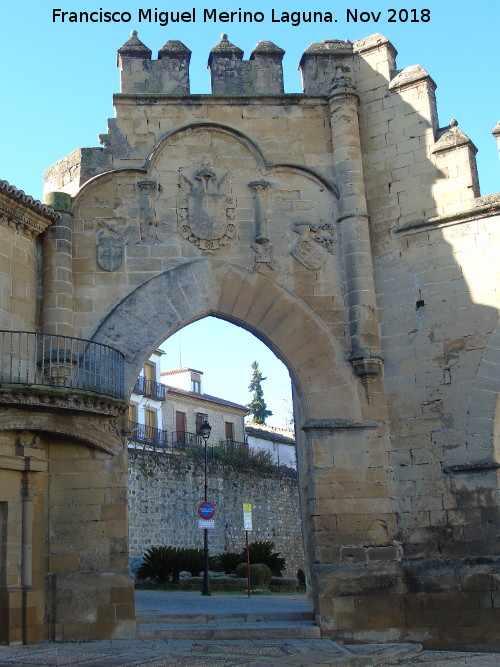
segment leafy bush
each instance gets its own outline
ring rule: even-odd
[[[180,571],[183,569],[180,564],[179,549],[174,547],[162,546],[150,547],[145,553],[143,561],[137,572],[137,578],[142,580],[145,579],[153,579],[159,583],[172,582],[178,582]]]
[[[179,583],[179,576],[181,571],[187,571],[193,576],[198,576],[203,569],[203,550],[200,548],[181,548],[166,546],[159,546],[148,549],[143,557],[143,561],[137,572],[137,578],[142,580],[147,579],[152,579],[159,583]],[[216,561],[214,557],[209,557],[209,569],[216,569]],[[239,557],[238,562],[242,559]]]
[[[180,558],[182,565],[182,570],[189,572],[193,576],[198,576],[203,569],[203,552],[201,548],[183,548],[179,550],[180,552]]]
[[[274,576],[282,576],[282,572],[286,567],[286,561],[278,552],[274,552],[275,544],[271,541],[257,541],[249,544],[250,563],[262,563],[268,566]],[[246,548],[243,550],[244,560],[246,560]]]
[[[252,563],[250,566],[250,580],[252,585],[268,585],[271,579],[272,575],[270,568],[266,564],[260,563]],[[236,576],[242,578],[247,577],[247,563],[240,563],[236,569]]]
[[[222,571],[226,574],[230,574],[235,572],[237,566],[242,560],[242,554],[233,552],[225,552],[214,557],[214,566],[216,570]]]

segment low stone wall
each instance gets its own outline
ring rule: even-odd
[[[129,449],[129,468],[128,501],[131,568],[135,570],[147,547],[163,545],[196,548],[203,546],[203,532],[198,526],[197,507],[203,499],[204,487],[204,461],[196,462],[181,456]],[[278,552],[286,559],[287,568],[283,575],[296,576],[297,568],[303,568],[304,557],[302,540],[297,481],[251,470],[241,470],[208,463],[208,498],[216,506],[215,527],[209,531],[209,546],[211,555],[229,551],[240,551],[246,542],[243,526],[243,503],[252,503],[253,529],[249,534],[249,541],[273,540]]]

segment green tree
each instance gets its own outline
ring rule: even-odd
[[[247,406],[253,416],[253,422],[259,424],[265,424],[266,418],[272,415],[272,411],[268,410],[265,402],[261,384],[266,379],[259,370],[257,360],[252,363],[253,373],[249,387],[249,389],[253,394],[252,400]]]

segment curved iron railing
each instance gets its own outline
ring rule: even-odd
[[[107,345],[77,338],[43,333],[0,330],[0,383],[31,385],[52,386],[83,390],[124,399],[124,357],[121,352]]]

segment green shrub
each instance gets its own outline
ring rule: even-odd
[[[282,576],[282,572],[286,567],[286,561],[278,552],[274,552],[275,544],[271,541],[257,541],[249,544],[250,563],[265,563],[269,568],[274,576]],[[244,560],[246,560],[246,547],[243,551]]]
[[[297,577],[299,584],[304,585],[305,585],[306,581],[305,574],[304,572],[300,567],[297,572]]]
[[[298,579],[294,577],[272,577],[269,583],[274,587],[279,588],[285,588],[298,589],[299,585]]]
[[[233,552],[225,552],[214,557],[214,568],[219,571],[222,571],[226,574],[230,574],[235,572],[237,566],[242,560],[242,554]]]
[[[139,568],[137,574],[137,578],[141,580],[147,579],[151,579],[159,583],[179,583],[179,576],[181,571],[187,571],[193,576],[198,576],[203,570],[203,550],[200,548],[181,548],[166,546],[159,546],[148,549],[144,555],[143,562]],[[209,569],[216,569],[216,561],[214,557],[209,557]]]
[[[153,579],[159,583],[172,582],[178,581],[181,569],[179,555],[179,549],[174,547],[162,546],[148,548],[144,555],[143,561],[138,570],[137,574],[137,578],[142,580],[147,579]]]
[[[266,564],[260,563],[252,563],[250,566],[250,581],[252,586],[264,585],[268,585],[271,579],[272,575],[270,568]],[[240,563],[236,569],[236,576],[240,578],[247,578],[247,563]]]
[[[203,552],[201,548],[180,548],[180,561],[182,566],[181,569],[188,572],[193,576],[198,576],[203,569]]]

